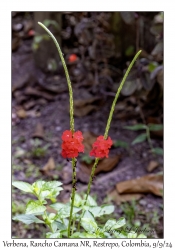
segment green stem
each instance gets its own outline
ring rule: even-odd
[[[92,168],[90,178],[88,185],[86,196],[84,204],[84,206],[86,206],[87,200],[90,193],[91,187],[93,180],[93,179],[95,172],[97,166],[100,159],[99,158],[95,158],[95,161]],[[82,213],[80,217],[78,227],[78,231],[80,230],[80,226],[81,220],[84,214],[84,211],[82,211]]]
[[[75,188],[76,182],[76,159],[74,158],[72,158],[72,167],[73,171],[72,176],[72,188],[71,201],[71,205],[70,214],[68,228],[68,237],[70,237],[70,229],[72,220],[72,216],[73,210],[74,202],[76,187]]]
[[[67,67],[62,53],[59,45],[56,39],[52,33],[47,29],[47,27],[40,22],[37,23],[50,35],[54,42],[58,51],[61,61],[62,62],[66,77],[68,85],[69,93],[70,109],[70,128],[73,133],[74,131],[74,126],[73,109],[73,93],[70,79]]]
[[[112,118],[115,108],[116,103],[118,99],[120,93],[128,75],[135,62],[142,51],[141,50],[137,52],[137,53],[131,62],[121,82],[117,92],[115,96],[114,100],[112,104],[110,112],[107,123],[104,135],[104,139],[107,139],[109,130],[110,128],[110,126]]]
[[[120,93],[128,75],[136,60],[140,54],[141,53],[141,49],[135,56],[131,62],[121,82],[112,104],[108,119],[107,124],[105,129],[104,138],[105,139],[107,139],[109,130],[115,108],[116,103],[118,99]],[[91,186],[95,171],[96,168],[99,160],[99,158],[95,158],[95,162],[91,171],[90,180],[89,180],[87,193],[84,205],[86,205],[87,200],[90,192]],[[83,216],[84,212],[82,212],[82,216],[81,214],[79,224],[78,226],[78,230],[80,227],[81,219]]]
[[[90,180],[89,180],[87,192],[84,205],[86,205],[87,201],[91,188],[92,183],[96,168],[100,159],[99,158],[95,158],[95,161],[93,166],[91,172]]]
[[[75,219],[73,219],[72,230],[71,229],[71,234],[73,234],[75,225]]]
[[[59,45],[56,39],[52,33],[48,30],[46,26],[39,22],[37,23],[50,35],[54,42],[58,51],[60,57],[65,73],[68,85],[69,92],[70,110],[70,129],[73,133],[74,131],[74,125],[73,108],[73,94],[72,87],[68,71],[64,58]],[[75,167],[76,159],[74,158],[72,158],[72,163],[73,175],[72,186],[73,184],[71,198],[72,199],[71,204],[70,216],[68,228],[68,237],[70,237],[70,228],[72,219],[72,215],[74,202],[75,193],[76,189],[75,190],[76,178],[76,172]]]

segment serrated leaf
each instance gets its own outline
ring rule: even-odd
[[[152,152],[159,155],[163,155],[163,149],[158,147],[153,149],[152,148]]]
[[[62,208],[64,208],[69,205],[63,204],[62,203],[55,203],[55,204],[50,205],[50,207],[51,207],[57,211],[60,211]],[[69,206],[70,206],[70,205]]]
[[[93,214],[89,211],[88,210],[86,211],[85,212],[83,216],[83,218],[88,218],[92,220],[93,221],[95,221]]]
[[[107,231],[107,232],[111,230],[114,224],[115,226],[116,224],[116,220],[115,219],[111,219],[109,220],[105,223],[105,224],[103,228],[103,231]]]
[[[115,208],[114,207],[113,205],[102,205],[101,207],[101,211],[99,213],[98,217],[103,216],[101,215],[109,214],[113,213]]]
[[[159,131],[163,129],[163,125],[161,124],[148,124],[149,130],[152,131]]]
[[[84,229],[89,233],[94,233],[97,229],[97,225],[95,221],[90,219],[91,218],[84,218],[84,216],[81,220],[81,224]]]
[[[20,214],[22,215],[18,215],[14,217],[13,216],[13,220],[21,221],[22,222],[28,225],[32,223],[44,223],[44,222],[33,215],[31,214]]]
[[[44,190],[46,191],[41,191],[39,195],[39,197],[40,201],[44,201],[45,199],[46,198],[47,198],[50,193],[50,191],[48,190]]]
[[[122,217],[118,220],[117,221],[115,226],[113,226],[113,229],[116,229],[122,227],[126,224],[126,221],[124,217]]]
[[[89,195],[86,203],[87,206],[97,206],[97,205],[96,201],[92,198],[93,197]]]
[[[52,233],[50,232],[46,233],[46,238],[61,238],[61,234],[58,230],[58,232]]]
[[[130,126],[126,126],[123,128],[135,131],[145,129],[148,127],[144,124],[135,124],[137,125]]]
[[[62,185],[62,183],[58,181],[48,181],[50,182],[45,182],[43,186],[42,185],[42,190],[51,190],[56,188]]]
[[[21,181],[16,181],[12,183],[13,186],[25,192],[32,193],[33,193],[33,189],[32,185],[29,184],[29,183]]]
[[[119,228],[123,227],[126,223],[125,218],[121,217],[117,222],[115,219],[111,219],[107,221],[103,229],[103,230],[109,232],[107,231],[112,231]]]
[[[58,211],[57,216],[58,220],[60,217],[61,219],[66,218],[70,216],[70,208],[71,210],[70,206],[66,206],[64,207]],[[82,208],[73,207],[73,210],[72,215],[73,215],[79,212]]]
[[[127,238],[127,234],[123,231],[119,232],[114,230],[113,233],[113,235],[117,238]]]
[[[59,221],[57,221],[57,226],[59,230],[63,230],[62,231],[67,229],[67,226],[61,222]]]
[[[51,226],[52,232],[55,233],[58,228],[58,225],[56,221],[55,221],[53,222],[52,222],[50,226]]]
[[[34,191],[38,196],[40,194],[43,184],[44,186],[45,181],[39,180],[35,182],[32,184],[32,186]]]
[[[87,210],[92,213],[94,217],[98,217],[101,210],[101,207],[97,206],[93,206],[95,207],[87,207]]]
[[[75,194],[74,202],[74,206],[77,207],[79,207],[83,202],[82,198],[79,196],[81,195]]]
[[[144,142],[147,138],[147,134],[145,133],[144,133],[140,135],[135,138],[131,144],[134,145],[138,143]]]
[[[57,187],[53,189],[51,191],[50,195],[47,197],[52,200],[53,198],[56,198],[59,194],[61,190],[63,190],[63,188],[62,187]],[[55,202],[54,200],[53,202]],[[55,200],[55,199],[54,199]]]
[[[42,205],[41,204],[39,201],[36,201],[32,200],[28,202],[27,205],[26,210],[26,214],[33,214],[38,215],[43,214],[43,213],[46,209],[46,207]]]

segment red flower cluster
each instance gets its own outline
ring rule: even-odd
[[[110,137],[109,137],[105,141],[104,136],[99,136],[95,142],[93,144],[93,148],[90,153],[90,156],[94,156],[98,158],[100,158],[107,157],[108,159],[109,150],[113,143]]]
[[[70,55],[68,60],[70,61],[68,62],[75,62],[77,59],[77,55],[76,54],[72,54]]]
[[[82,132],[80,131],[78,131],[74,133],[70,132],[72,131],[67,130],[63,132],[62,137],[63,142],[62,145],[62,151],[61,153],[64,158],[72,158],[77,157],[79,152],[84,152],[84,145],[82,144],[83,138]]]

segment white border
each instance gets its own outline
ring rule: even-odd
[[[74,11],[157,11],[164,11],[165,20],[164,43],[164,54],[165,74],[164,78],[165,82],[164,101],[164,150],[165,154],[164,158],[165,172],[164,184],[165,184],[164,200],[165,214],[164,236],[165,242],[172,242],[175,247],[174,227],[175,225],[174,220],[175,216],[174,199],[174,180],[175,176],[174,172],[175,166],[175,138],[174,134],[175,124],[175,106],[174,102],[175,98],[175,52],[175,44],[174,40],[175,34],[174,28],[175,24],[174,6],[173,1],[148,0],[144,1],[136,0],[110,1],[81,1],[65,0],[64,3],[60,1],[45,0],[41,1],[7,0],[1,4],[1,8],[0,23],[1,27],[0,36],[0,58],[1,64],[0,69],[1,74],[0,103],[0,156],[0,188],[1,192],[0,213],[0,245],[3,245],[1,240],[7,240],[11,242],[11,159],[11,11]],[[72,243],[77,240],[71,240]],[[42,241],[36,240],[36,242],[41,242]],[[20,242],[20,240],[16,240],[16,242]],[[146,241],[150,242],[153,240],[148,240]],[[158,241],[163,242],[164,240],[160,240]],[[115,240],[111,240],[113,243]],[[22,249],[20,246],[18,249]]]

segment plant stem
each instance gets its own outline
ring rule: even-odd
[[[75,219],[73,219],[72,230],[71,229],[71,234],[73,234],[75,225]]]
[[[141,50],[137,52],[137,53],[131,62],[121,82],[112,104],[108,119],[107,124],[105,129],[104,138],[105,139],[107,139],[109,130],[115,108],[116,103],[118,99],[120,93],[128,75],[136,60],[140,54],[141,52]],[[92,181],[94,176],[95,170],[99,161],[99,158],[95,158],[95,161],[93,167],[91,171],[90,179],[88,184],[88,188],[84,205],[86,205],[87,200],[90,192]],[[82,212],[82,216],[81,214],[78,227],[79,230],[80,226],[81,220],[83,216],[84,212]]]
[[[72,176],[72,186],[71,201],[71,205],[70,214],[68,228],[68,237],[70,237],[70,229],[72,220],[72,216],[73,210],[74,202],[76,187],[75,188],[76,182],[76,159],[74,158],[72,158],[72,167],[73,171]]]
[[[93,179],[95,172],[97,166],[100,159],[99,158],[95,158],[95,161],[92,168],[90,178],[88,185],[86,196],[84,204],[85,207],[86,205],[87,201],[91,188],[91,184],[92,186]],[[78,231],[80,230],[80,226],[81,220],[84,214],[84,211],[82,211],[82,213],[80,217],[78,227]]]
[[[142,51],[141,50],[137,52],[137,53],[131,62],[121,82],[117,92],[115,96],[114,100],[112,104],[110,112],[107,123],[104,135],[104,139],[107,139],[109,130],[110,128],[110,126],[112,118],[115,108],[116,103],[118,99],[120,93],[128,75],[136,60]]]
[[[40,22],[37,23],[50,35],[54,42],[58,51],[61,61],[62,62],[66,77],[68,85],[69,93],[70,109],[70,129],[73,133],[74,131],[74,126],[73,109],[73,93],[70,79],[67,67],[62,53],[59,45],[56,39],[52,33],[47,29],[47,27]]]
[[[87,201],[90,191],[92,183],[96,168],[100,159],[99,158],[95,158],[95,161],[91,171],[90,180],[89,180],[87,192],[84,205],[86,205]]]
[[[68,71],[64,58],[59,45],[56,39],[52,33],[47,29],[47,27],[40,22],[37,23],[50,35],[54,42],[58,51],[60,57],[65,73],[68,85],[69,93],[70,111],[70,129],[74,134],[74,125],[73,108],[73,94],[72,87]],[[72,218],[72,214],[73,210],[74,200],[76,188],[75,189],[76,181],[76,168],[75,170],[76,164],[76,159],[74,158],[72,158],[73,179],[72,180],[72,189],[71,200],[72,198],[71,205],[70,216],[69,220],[68,231],[68,237],[70,237],[70,229]]]

